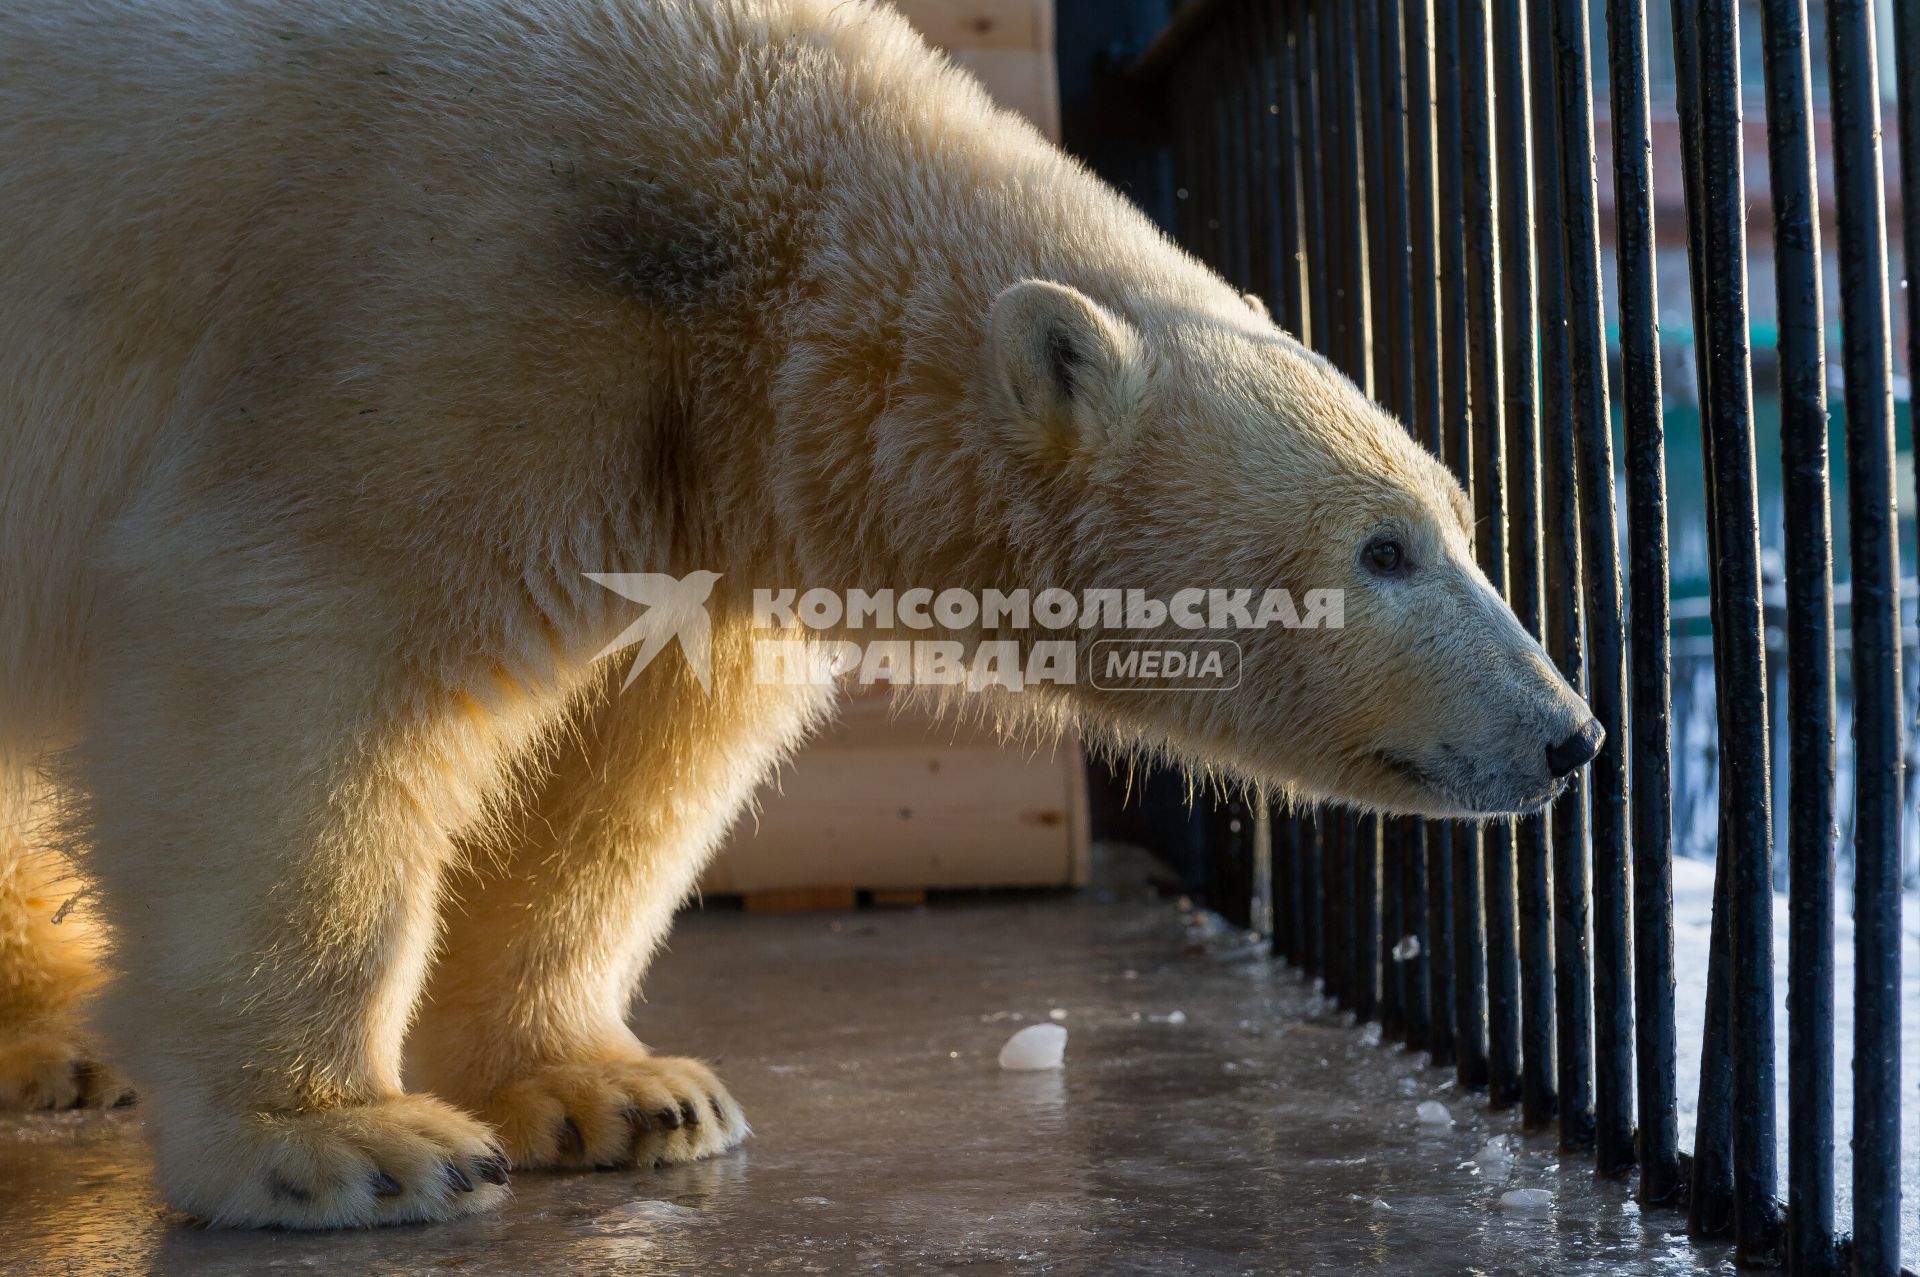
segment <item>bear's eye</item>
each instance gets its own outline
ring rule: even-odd
[[[1402,572],[1406,565],[1406,554],[1400,541],[1390,537],[1381,537],[1370,542],[1363,553],[1363,560],[1370,571],[1381,576],[1394,576]]]

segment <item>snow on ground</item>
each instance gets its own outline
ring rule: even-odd
[[[1691,1148],[1698,1097],[1714,875],[1711,862],[1680,859],[1673,863],[1678,1054],[1679,1116],[1683,1147]],[[1909,895],[1904,902],[1902,1057],[1902,1254],[1909,1268],[1920,1259],[1920,896]],[[1842,885],[1836,922],[1835,1003],[1836,1191],[1838,1219],[1843,1230],[1850,1227],[1854,962],[1850,902]],[[1775,897],[1774,911],[1776,1084],[1776,1119],[1780,1142],[1780,1194],[1785,1198],[1787,1162],[1787,1102],[1790,1079],[1787,1067],[1787,898]]]

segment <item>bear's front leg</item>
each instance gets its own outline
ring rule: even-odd
[[[216,1225],[326,1227],[448,1219],[504,1201],[507,1161],[490,1128],[445,1101],[402,1091],[401,1047],[434,934],[437,889],[455,829],[475,819],[504,758],[532,735],[530,712],[492,712],[460,685],[431,675],[435,653],[393,594],[372,588],[366,574],[309,568],[285,545],[246,553],[211,548],[199,533],[135,545],[111,596],[113,632],[102,638],[100,687],[73,772],[87,803],[89,862],[115,930],[115,969],[101,1016],[146,1105],[161,1190],[170,1205]]]
[[[10,775],[0,762],[0,1110],[40,1110],[118,1104],[133,1097],[117,1072],[100,1060],[83,1030],[83,1002],[98,984],[97,942],[82,911],[61,917],[80,885],[57,855],[40,845],[44,816],[35,814],[31,782],[23,776]]]
[[[710,1069],[693,1059],[651,1055],[626,1024],[639,977],[716,846],[759,782],[824,710],[825,688],[754,685],[743,639],[716,628],[710,697],[670,651],[621,692],[627,662],[616,656],[572,711],[547,772],[533,783],[505,845],[475,851],[472,873],[455,881],[446,907],[445,940],[409,1051],[421,1080],[495,1123],[515,1166],[585,1169],[682,1162],[725,1151],[749,1133],[743,1112]]]

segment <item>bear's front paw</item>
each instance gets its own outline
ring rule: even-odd
[[[635,1054],[603,1060],[546,1066],[501,1089],[482,1109],[497,1126],[515,1167],[608,1169],[687,1162],[720,1153],[740,1143],[750,1132],[742,1110],[711,1070],[693,1059]]]
[[[216,1226],[326,1228],[451,1219],[491,1209],[506,1200],[508,1160],[487,1126],[431,1096],[410,1094],[359,1104],[253,1114],[241,1120],[237,1133],[210,1135],[204,1148],[180,1148],[171,1139],[162,1139],[161,1170],[168,1197],[182,1209]]]
[[[113,1070],[98,1062],[81,1035],[64,1025],[41,1023],[0,1030],[0,1110],[41,1110],[96,1106],[115,1106],[133,1101],[132,1087]]]

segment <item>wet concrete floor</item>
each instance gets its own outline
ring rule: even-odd
[[[489,1219],[348,1234],[212,1233],[167,1214],[153,1195],[138,1111],[0,1120],[0,1272],[28,1274],[377,1274],[1148,1273],[1731,1273],[1725,1252],[1692,1248],[1673,1214],[1639,1211],[1622,1185],[1596,1182],[1579,1157],[1562,1162],[1548,1139],[1518,1137],[1511,1167],[1474,1163],[1489,1138],[1518,1129],[1408,1054],[1348,1025],[1293,974],[1202,925],[1150,890],[1136,871],[1079,895],[961,900],[914,910],[767,917],[717,909],[690,912],[657,965],[635,1023],[655,1048],[713,1060],[758,1131],[742,1149],[714,1161],[662,1171],[515,1176],[515,1199]],[[1071,1031],[1064,1070],[1048,1073],[1002,1073],[996,1053],[1012,1031],[1053,1017]],[[1498,1202],[1511,1189],[1547,1189],[1550,1206],[1519,1212]],[[1428,1099],[1449,1106],[1454,1126],[1419,1122],[1416,1107]]]

